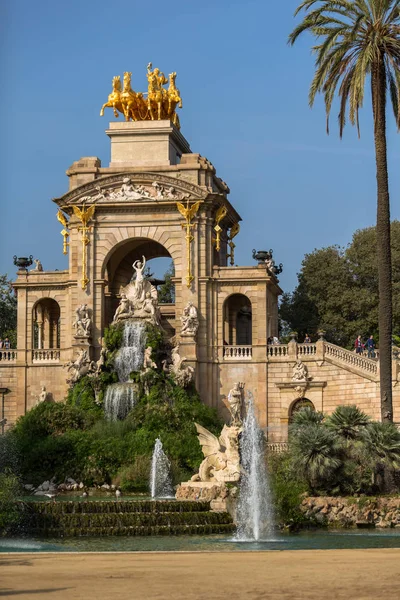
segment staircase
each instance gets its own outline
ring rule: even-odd
[[[88,500],[84,501],[24,502],[24,517],[22,528],[25,534],[42,537],[72,537],[182,535],[228,533],[236,530],[231,517],[228,513],[211,513],[209,502],[171,501],[95,501]]]
[[[327,342],[324,342],[324,359],[338,366],[343,367],[371,380],[376,381],[378,377],[378,361],[364,356]]]

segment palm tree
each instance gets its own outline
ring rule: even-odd
[[[400,469],[400,432],[393,423],[386,423],[372,422],[363,429],[362,436],[362,440],[367,460],[370,459],[374,475],[375,482],[383,489],[387,483],[389,488],[393,488],[393,471]]]
[[[302,426],[290,439],[290,452],[293,459],[293,464],[296,472],[300,473],[304,476],[308,483],[312,492],[322,488],[330,489],[335,481],[335,474],[342,465],[342,446],[340,438],[332,431],[326,427],[316,424],[311,424]]]
[[[387,163],[386,124],[386,104],[388,91],[394,112],[396,124],[400,129],[400,0],[303,0],[294,15],[303,10],[307,13],[304,19],[289,36],[289,42],[292,46],[303,31],[310,31],[318,40],[318,44],[312,48],[316,56],[316,72],[309,91],[309,104],[313,105],[317,93],[324,93],[327,118],[327,130],[329,134],[329,118],[336,90],[340,99],[339,126],[341,138],[345,124],[347,107],[351,123],[357,126],[359,134],[359,110],[363,104],[366,79],[370,75],[374,123],[377,187],[377,256],[379,276],[379,319],[380,375],[381,413],[383,421],[393,421],[392,395],[391,331],[392,327],[392,307],[390,225],[390,210]]]
[[[333,413],[328,417],[326,423],[329,428],[348,441],[355,440],[360,437],[363,428],[370,422],[370,418],[355,405],[342,405],[337,407]]]
[[[325,416],[322,412],[316,411],[311,408],[307,406],[297,411],[293,414],[292,419],[290,426],[290,433],[294,435],[298,433],[302,428],[312,425],[319,425],[325,420]]]

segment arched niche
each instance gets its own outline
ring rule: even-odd
[[[134,274],[133,263],[137,260],[142,260],[143,255],[149,263],[152,259],[161,258],[169,258],[174,265],[173,258],[166,248],[159,242],[146,238],[130,238],[116,246],[114,250],[107,256],[104,266],[104,273],[108,283],[106,288],[105,307],[105,315],[104,324],[108,325],[111,321],[120,300],[120,290],[130,282]],[[152,270],[152,265],[148,264],[150,271]]]
[[[60,318],[61,314],[58,302],[51,298],[43,298],[34,304],[32,315],[33,331],[32,347],[35,349],[45,349],[60,348]]]
[[[313,411],[315,411],[315,407],[313,403],[307,398],[299,398],[294,401],[289,409],[289,423],[291,423],[293,419],[293,417],[296,413],[305,408],[309,408]]]
[[[243,346],[252,344],[252,307],[251,302],[248,297],[243,294],[238,293],[230,295],[225,301],[223,310],[224,320],[224,344],[231,345],[236,345]]]

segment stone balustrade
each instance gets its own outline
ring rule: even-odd
[[[13,349],[9,349],[5,350],[3,349],[1,350],[0,351],[0,364],[15,363],[17,359],[17,350]]]
[[[32,359],[33,363],[50,363],[59,362],[60,358],[60,349],[33,349],[32,352]]]
[[[308,343],[304,344],[297,344],[297,354],[298,358],[302,358],[310,356],[315,356],[317,353],[317,345],[314,343]]]
[[[286,442],[267,442],[266,447],[267,445],[267,451],[270,452],[279,454],[280,453],[286,452],[288,449],[288,443]]]
[[[252,346],[245,345],[247,346],[223,346],[223,360],[235,360],[239,361],[244,360],[252,360]]]
[[[340,363],[356,368],[376,376],[378,372],[378,362],[375,360],[345,349],[330,343],[324,341],[324,356],[329,357]]]
[[[287,360],[287,359],[289,352],[289,345],[277,344],[276,345],[272,344],[273,345],[268,345],[267,350],[267,354],[269,358],[276,359],[280,359]]]

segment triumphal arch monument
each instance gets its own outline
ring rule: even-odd
[[[38,260],[35,269],[20,268],[14,286],[18,296],[18,340],[16,349],[0,355],[0,388],[8,391],[3,396],[3,416],[11,424],[37,402],[41,394],[60,402],[65,398],[69,386],[67,365],[73,364],[77,355],[95,363],[100,357],[104,330],[112,321],[122,298],[122,291],[132,278],[133,265],[158,257],[170,257],[174,267],[175,303],[159,305],[161,324],[167,335],[179,342],[180,352],[194,371],[195,383],[203,401],[218,408],[222,415],[227,414],[226,399],[235,382],[243,382],[255,398],[261,425],[269,428],[272,441],[285,439],[288,420],[295,404],[306,400],[320,410],[332,410],[338,402],[342,383],[342,403],[355,402],[375,416],[379,415],[378,367],[376,362],[347,355],[347,351],[328,344],[322,338],[314,344],[302,345],[293,340],[287,345],[268,344],[278,333],[279,267],[275,265],[271,251],[253,251],[253,266],[236,266],[234,254],[242,219],[229,199],[229,189],[209,160],[191,149],[181,132],[177,109],[183,105],[174,72],[167,77],[150,63],[147,68],[147,93],[135,93],[131,87],[131,72],[113,78],[112,91],[101,110],[112,109],[116,118],[105,131],[110,140],[111,160],[105,167],[96,156],[83,157],[73,163],[66,172],[69,183],[66,193],[53,201],[61,232],[60,250],[69,256],[68,270],[46,271]],[[190,310],[196,311],[196,327],[187,326]],[[351,393],[352,386],[361,402]]]

